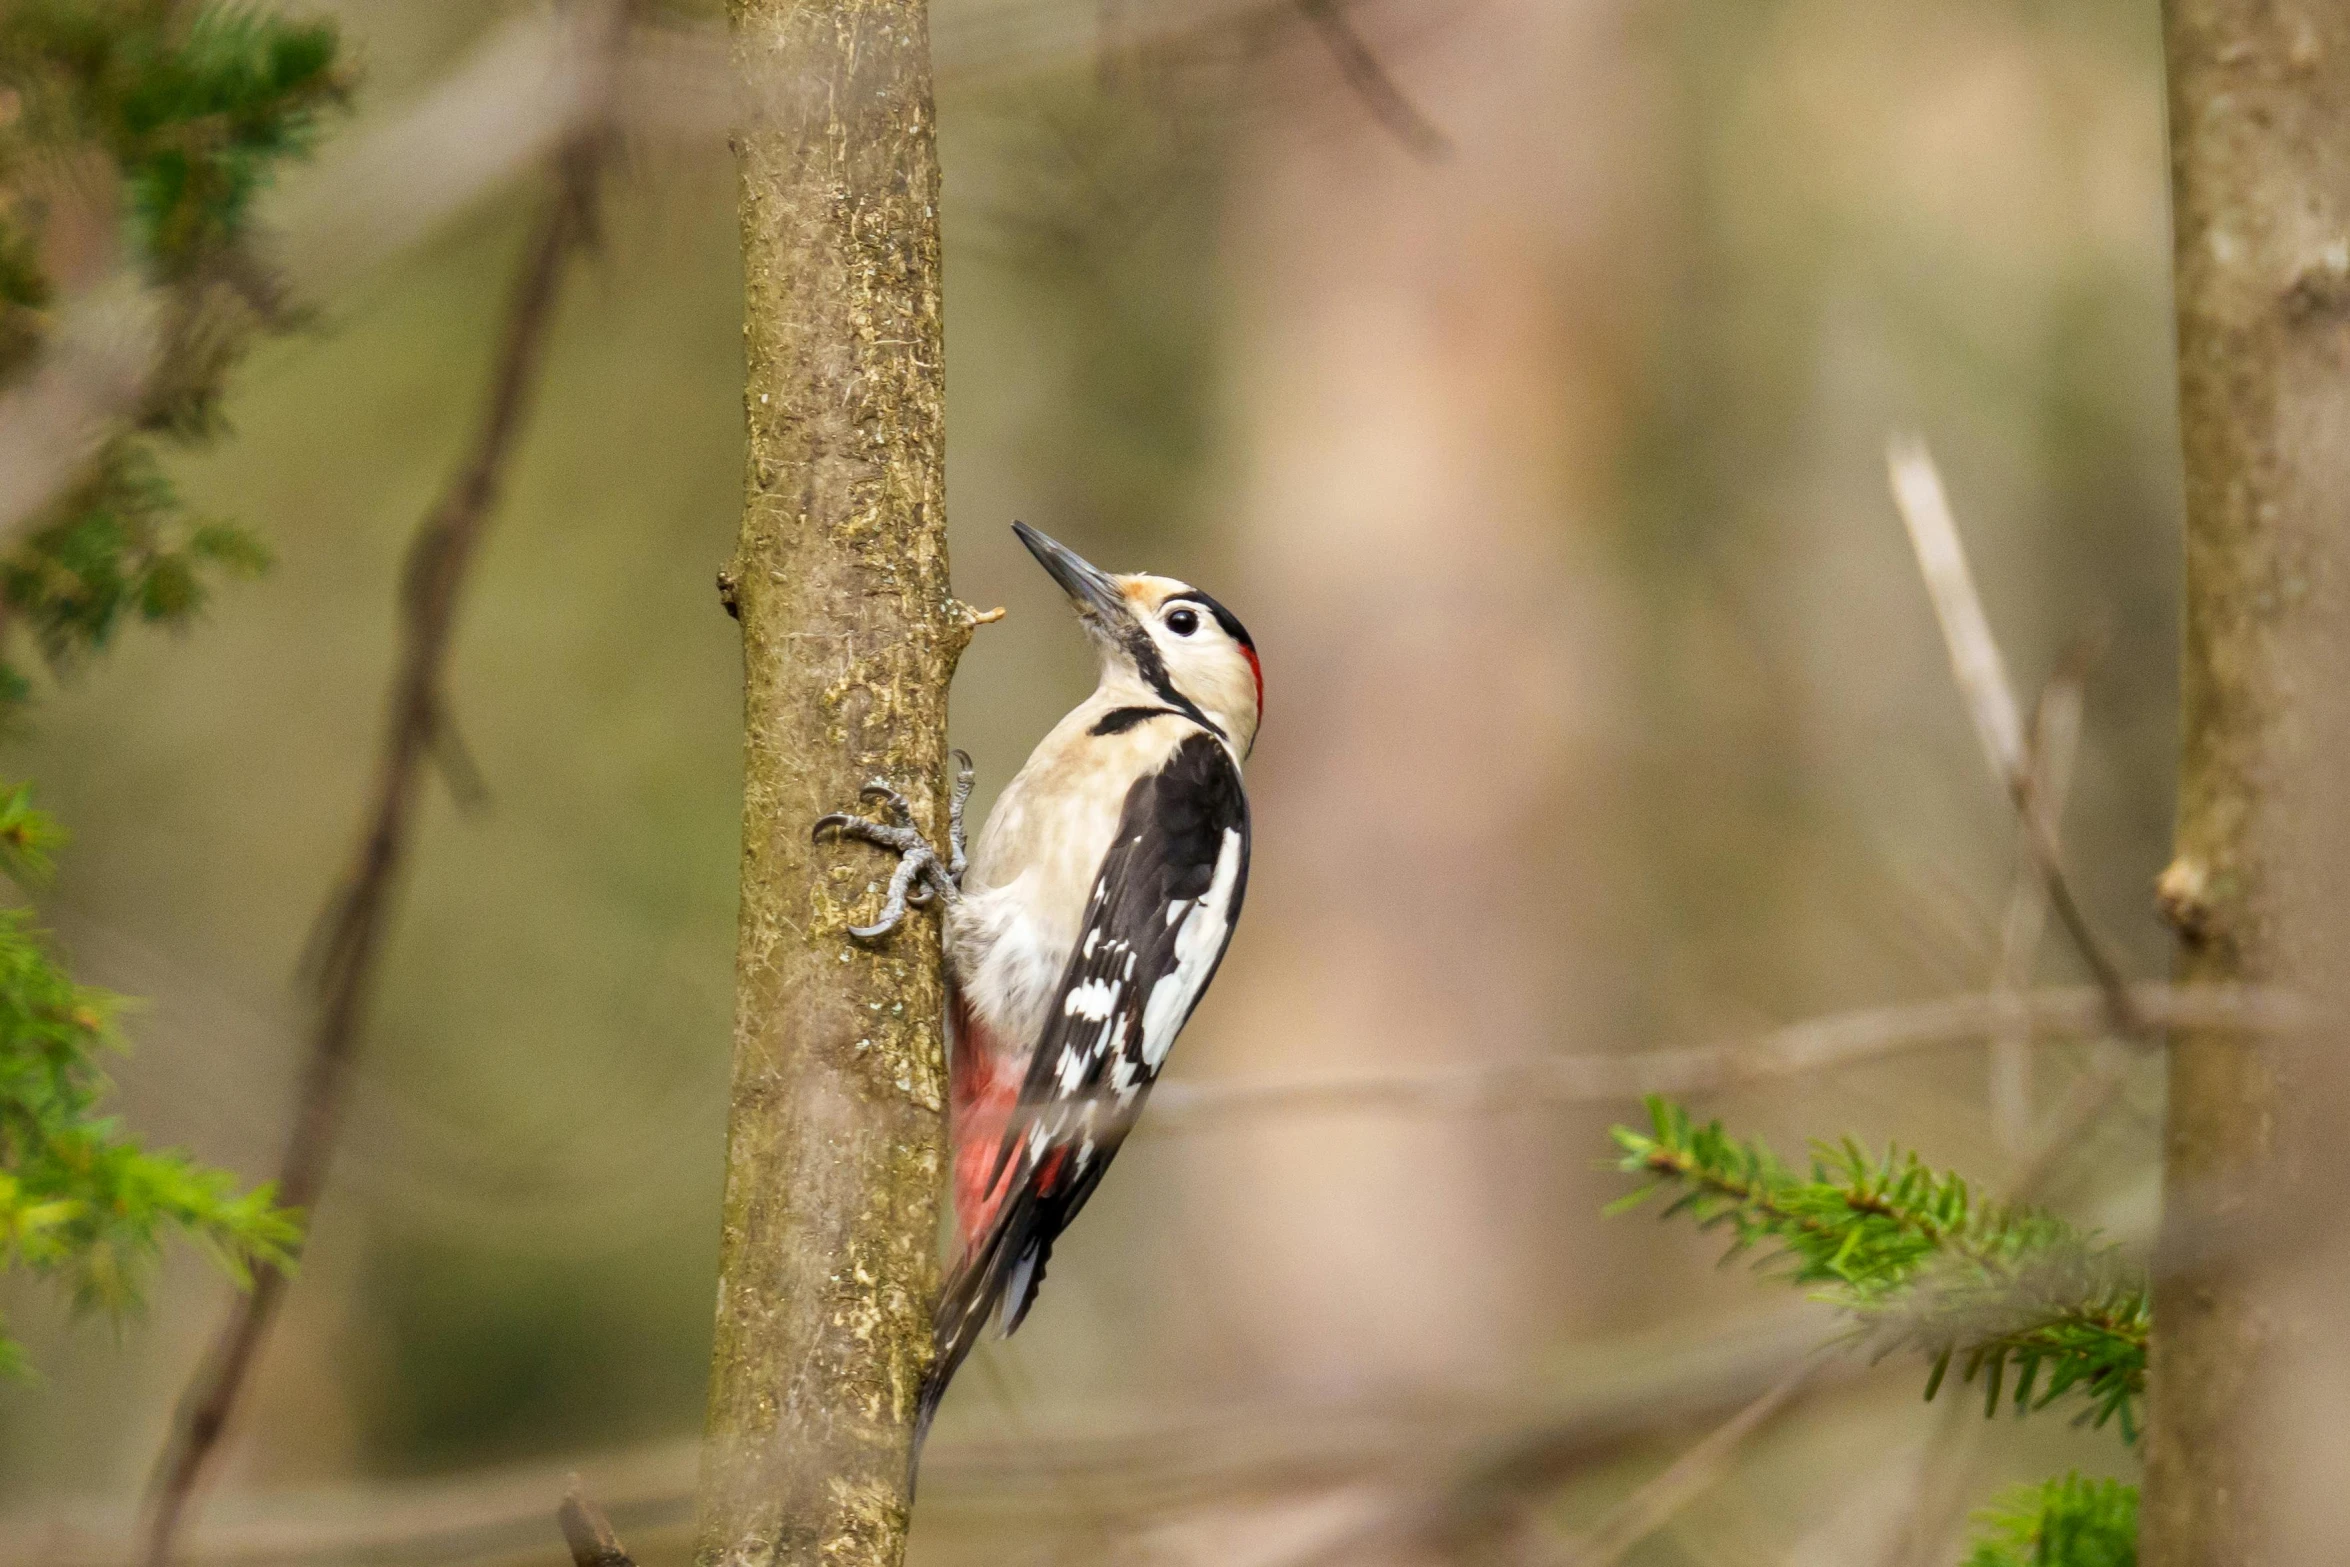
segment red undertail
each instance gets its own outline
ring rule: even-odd
[[[958,1263],[970,1256],[1008,1194],[1012,1169],[998,1160],[1003,1138],[1017,1104],[1025,1063],[1010,1058],[996,1037],[975,1019],[961,994],[954,997],[953,1058],[951,1064],[950,1134],[954,1165]]]

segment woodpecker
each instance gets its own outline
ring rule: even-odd
[[[970,788],[970,761],[959,752],[945,859],[912,826],[904,799],[880,783],[865,792],[887,800],[894,826],[839,813],[816,825],[900,853],[880,922],[854,932],[869,939],[887,935],[911,904],[942,900],[949,995],[950,1096],[957,1240],[935,1322],[936,1358],[919,1396],[916,1452],[948,1383],[993,1316],[1008,1335],[1035,1302],[1054,1243],[1096,1188],[1223,957],[1243,901],[1250,857],[1250,820],[1240,771],[1257,734],[1264,688],[1255,645],[1237,617],[1205,592],[1161,575],[1108,575],[1036,529],[1015,522],[1017,536],[1068,595],[1100,658],[1099,685],[1042,740],[995,804],[966,863],[961,810]]]

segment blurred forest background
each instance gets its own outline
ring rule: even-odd
[[[1983,988],[2017,867],[2012,811],[1988,779],[1884,478],[1888,430],[1934,441],[2001,641],[2028,696],[2084,637],[2095,647],[2066,843],[2090,911],[2146,975],[2167,961],[2148,888],[2167,856],[2174,757],[2178,506],[2158,14],[2143,0],[1361,0],[1345,13],[1426,127],[1380,116],[1309,5],[1211,0],[938,0],[955,580],[964,600],[1011,609],[964,657],[953,720],[988,798],[1092,677],[1064,607],[1007,530],[1023,517],[1110,567],[1179,573],[1233,605],[1263,650],[1270,714],[1250,772],[1259,843],[1248,917],[1167,1078],[1170,1085],[1710,1043],[1806,1016]],[[534,414],[465,603],[450,683],[487,799],[469,812],[433,785],[371,1018],[345,1142],[303,1266],[191,1545],[197,1562],[560,1560],[548,1514],[566,1468],[584,1472],[644,1561],[680,1560],[707,1367],[731,1002],[740,734],[738,639],[712,588],[741,507],[740,277],[722,85],[684,44],[635,99],[598,249],[569,280]],[[1288,1563],[1386,1560],[1398,1508],[1544,1421],[1575,1432],[1536,1511],[1569,1531],[1598,1516],[1817,1339],[1824,1320],[1646,1216],[1606,1220],[1608,1126],[1632,1105],[1306,1110],[1144,1131],[1055,1262],[1054,1286],[1019,1339],[987,1348],[949,1400],[913,1541],[914,1561]],[[137,633],[40,700],[5,755],[74,835],[40,908],[85,979],[141,998],[116,1102],[132,1127],[260,1180],[278,1155],[303,1026],[290,978],[371,785],[405,543],[469,439],[517,251],[547,183],[535,158],[476,189],[465,147],[526,128],[545,84],[519,78],[439,165],[349,161],[375,131],[510,68],[529,10],[436,0],[334,0],[359,81],[352,111],[262,208],[305,232],[365,233],[377,204],[433,220],[291,258],[310,326],[260,348],[232,382],[233,438],[173,466],[196,507],[247,520],[278,557],[185,635]],[[1887,1561],[1927,1446],[1958,1455],[1964,1506],[2013,1479],[2129,1469],[2118,1440],[2047,1421],[1957,1427],[1901,1364],[1826,1379],[1630,1560],[1645,1567]],[[74,1319],[36,1284],[0,1283],[39,1379],[0,1386],[0,1561],[108,1560],[229,1287],[182,1247],[134,1320]],[[1978,1047],[1698,1098],[1783,1147],[1847,1128],[1992,1178],[2013,1165]],[[2153,1221],[2153,1068],[2049,1191],[2073,1216],[2141,1237]],[[2043,1105],[2080,1064],[2062,1045],[2035,1058]]]

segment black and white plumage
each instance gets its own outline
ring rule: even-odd
[[[904,855],[879,935],[903,912],[902,889],[916,880],[944,896],[950,1003],[950,1117],[958,1243],[936,1318],[936,1361],[920,1393],[919,1430],[925,1430],[949,1381],[991,1321],[1015,1330],[1033,1305],[1055,1242],[1097,1187],[1226,951],[1246,888],[1251,832],[1240,766],[1254,743],[1262,706],[1261,666],[1241,622],[1207,594],[1169,577],[1107,575],[1035,530],[1015,525],[1024,543],[1067,592],[1100,653],[1100,684],[1043,739],[995,804],[961,875],[960,812],[952,854],[939,856],[910,829],[831,816],[825,824]]]
[[[1012,1113],[994,1145],[973,1148],[985,1171],[966,1186],[982,1191],[978,1227],[966,1226],[966,1253],[938,1310],[939,1365],[931,1381],[939,1392],[995,1311],[1007,1333],[1017,1329],[1034,1300],[1055,1240],[1090,1196],[1140,1112],[1173,1044],[1220,965],[1245,894],[1249,854],[1248,808],[1237,764],[1224,742],[1197,728],[1174,746],[1163,766],[1131,784],[1115,837],[1096,876],[1080,936],[1046,1014]]]

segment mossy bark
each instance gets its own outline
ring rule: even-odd
[[[2159,895],[2181,938],[2183,980],[2284,982],[2325,996],[2340,989],[2343,886],[2339,794],[2344,740],[2345,611],[2350,605],[2350,7],[2255,0],[2169,0],[2165,7],[2174,203],[2178,340],[2187,504],[2183,756],[2175,857]],[[2298,1348],[2274,1266],[2280,1196],[2326,1155],[2296,1131],[2296,1108],[2331,1097],[2328,1049],[2286,1054],[2227,1033],[2184,1031],[2172,1040],[2165,1150],[2165,1241],[2157,1279],[2141,1558],[2151,1567],[2203,1567],[2276,1560],[2278,1428],[2264,1416]]]
[[[907,1463],[917,1386],[928,1362],[942,1172],[944,1075],[939,924],[920,911],[884,942],[859,944],[846,927],[872,918],[889,862],[869,846],[810,843],[817,817],[857,806],[860,785],[881,778],[903,790],[935,841],[945,828],[943,776],[948,684],[973,620],[950,594],[944,522],[939,187],[924,0],[736,0],[731,17],[750,121],[736,137],[746,296],[748,491],[738,552],[721,579],[745,640],[745,802],[733,1073],[714,1360],[699,1505],[697,1563],[880,1567],[903,1557]]]

